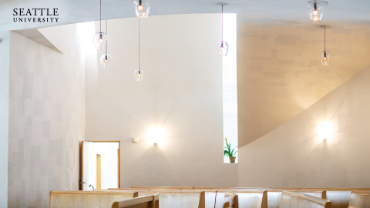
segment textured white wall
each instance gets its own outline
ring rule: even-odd
[[[78,25],[69,25],[43,29],[41,30],[47,37],[54,36],[50,40],[60,47],[68,50],[62,50],[64,55],[15,33],[11,32],[10,55],[10,74],[9,129],[9,207],[48,207],[50,190],[78,189],[79,169],[79,142],[84,139],[85,105],[85,58],[81,52]]]
[[[342,85],[289,121],[276,129],[255,141],[239,149],[239,186],[280,187],[354,187],[370,188],[370,168],[368,160],[370,153],[369,149],[370,143],[369,137],[370,133],[370,67],[367,67]],[[323,123],[328,123],[329,140],[319,140],[319,126]]]
[[[0,32],[0,84],[1,84],[0,89],[0,150],[0,207],[7,207],[8,201],[8,142],[9,104],[9,56],[10,32]]]
[[[90,63],[86,75],[87,91],[86,140],[121,140],[121,187],[158,185],[156,186],[237,186],[237,164],[223,164],[222,79],[222,59],[218,54],[216,46],[221,37],[221,15],[215,14],[210,15],[175,15],[150,17],[141,21],[141,67],[145,72],[145,76],[142,82],[135,82],[134,77],[134,72],[138,64],[138,18],[110,20],[108,24],[108,53],[112,55],[113,61],[109,69],[96,68],[96,63]],[[148,143],[146,133],[153,126],[162,127],[167,135],[163,143],[157,146]],[[132,137],[139,137],[139,143],[132,143]]]

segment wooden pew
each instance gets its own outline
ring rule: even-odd
[[[286,189],[281,189],[283,190],[271,190],[267,191],[267,207],[270,208],[279,208],[280,204],[281,196],[283,191],[286,191]],[[319,198],[326,199],[326,191],[320,190],[316,190],[310,189],[306,190],[302,189],[298,190],[299,191],[295,190],[287,189],[291,192],[295,192],[298,193],[305,194]]]
[[[159,208],[159,195],[151,195],[147,196],[143,196],[131,199],[115,202],[113,203],[112,208]]]
[[[49,202],[49,208],[88,208],[92,207],[107,208],[111,208],[113,203],[116,201],[119,201],[127,199],[131,199],[138,196],[138,192],[132,191],[124,191],[120,192],[114,191],[50,191]]]
[[[232,193],[234,193],[237,195],[236,198],[235,203],[237,208],[267,208],[267,191],[236,191]]]
[[[234,204],[236,199],[236,195],[228,192],[219,192],[215,191],[217,192],[201,192],[201,197],[199,205],[199,208],[231,208],[235,207]]]
[[[351,207],[360,208],[369,208],[370,206],[370,192],[368,191],[353,191],[350,196],[349,206]]]
[[[326,193],[326,199],[332,202],[332,208],[347,208],[349,205],[351,191],[345,190],[327,190]]]
[[[280,204],[279,208],[331,208],[331,202],[325,199],[322,199],[308,195],[300,193],[294,192],[283,192],[281,196]]]

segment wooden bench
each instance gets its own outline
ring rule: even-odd
[[[143,196],[131,199],[115,202],[113,203],[112,208],[159,208],[159,195],[152,195],[148,196]]]
[[[280,205],[279,208],[331,208],[331,202],[325,199],[322,199],[308,195],[300,193],[294,192],[283,192],[281,195]]]
[[[113,203],[116,201],[119,201],[127,199],[131,199],[138,196],[138,192],[132,191],[123,191],[119,192],[115,191],[50,191],[49,202],[49,208],[88,208],[92,207],[107,208],[111,208]]]
[[[237,195],[236,198],[235,203],[237,208],[267,208],[267,191],[236,191],[232,193],[234,193]]]
[[[368,191],[353,191],[350,196],[349,206],[351,207],[358,208],[366,208],[370,207],[370,192]]]
[[[267,207],[270,208],[279,208],[280,204],[281,196],[284,190],[285,191],[287,190],[285,189],[281,190],[268,190],[267,193]],[[298,190],[295,190],[287,189],[291,192],[305,194],[319,198],[326,199],[326,191],[320,190],[314,190],[310,189],[306,190],[302,189],[297,191]]]
[[[201,197],[199,205],[199,208],[230,208],[234,207],[234,204],[236,199],[236,195],[228,192],[219,192],[215,191],[217,192],[201,192]]]

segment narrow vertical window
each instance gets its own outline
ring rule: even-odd
[[[223,58],[223,123],[224,145],[224,149],[228,151],[235,156],[235,163],[239,162],[238,161],[238,153],[237,155],[238,147],[238,117],[237,94],[237,37],[236,14],[224,14],[224,40],[229,43],[229,51],[227,56]],[[225,150],[224,153],[224,163],[228,163],[233,162],[230,154],[225,154]],[[225,139],[225,138],[227,138],[227,144]]]

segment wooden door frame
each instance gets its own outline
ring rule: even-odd
[[[118,149],[118,182],[117,187],[120,188],[120,141],[98,141],[84,140],[83,142],[82,140],[81,150],[81,154],[80,167],[81,173],[80,175],[81,181],[79,182],[80,184],[80,190],[83,190],[83,184],[81,183],[83,180],[83,146],[84,142],[88,142],[105,143],[114,142],[119,144]]]

